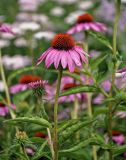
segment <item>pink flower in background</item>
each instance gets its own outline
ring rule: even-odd
[[[14,34],[10,26],[6,24],[0,24],[0,32],[11,33],[9,34]]]
[[[104,97],[102,94],[98,94],[93,100],[93,103],[99,105],[103,103]]]
[[[111,86],[111,82],[108,80],[104,80],[106,81],[103,81],[101,85],[104,89],[104,90],[108,92],[110,90]]]
[[[20,77],[19,82],[19,83],[10,87],[10,93],[15,94],[19,92],[23,91],[29,88],[29,85],[28,84],[32,82],[40,81],[42,79],[38,76],[30,75],[24,75]]]
[[[117,131],[112,131],[112,137],[113,141],[117,143],[119,145],[123,144],[125,141],[125,137],[121,132]]]
[[[65,91],[66,90],[77,86],[80,85],[79,82],[74,82],[76,81],[72,78],[67,76],[63,76],[61,80],[61,89],[60,87],[61,92]],[[72,102],[76,99],[75,98],[79,99],[79,102],[84,101],[86,101],[86,94],[84,93],[79,93],[77,94],[72,94],[67,96],[59,97],[59,103],[68,102]],[[56,80],[52,86],[48,85],[46,85],[45,90],[46,88],[47,96],[46,94],[45,99],[49,99],[50,97],[50,101],[51,99],[53,103],[53,101],[55,96],[56,90],[55,90],[57,82]]]
[[[107,30],[106,26],[102,23],[98,22],[94,22],[93,18],[90,14],[86,13],[87,14],[83,14],[79,16],[76,23],[72,28],[67,31],[68,34],[72,34],[82,31],[88,30],[92,30],[98,32],[103,32],[107,31]]]
[[[5,104],[1,103],[0,104],[0,116],[5,116],[9,113],[9,109],[8,108]],[[12,104],[12,106],[11,104],[12,109],[16,109],[16,106]]]
[[[67,66],[70,72],[74,72],[75,68],[75,67],[79,66],[78,67],[82,66],[82,62],[87,63],[87,61],[86,56],[85,58],[86,53],[81,47],[77,46],[76,45],[74,40],[69,34],[65,34],[59,33],[61,34],[57,34],[52,41],[51,46],[53,47],[51,47],[42,54],[38,60],[37,66],[38,65],[43,61],[45,60],[46,69],[47,68],[48,68],[53,64],[56,69],[58,69],[59,66],[62,66],[64,70]]]
[[[17,84],[10,87],[10,93],[15,94],[19,92],[24,91],[27,89],[28,89],[28,88],[27,84]]]

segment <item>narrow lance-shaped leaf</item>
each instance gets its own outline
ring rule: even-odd
[[[37,160],[42,157],[45,153],[43,151],[45,147],[46,146],[48,141],[46,140],[41,146],[32,159],[33,160]]]
[[[80,140],[82,141],[77,144],[74,144],[74,146],[70,148],[65,150],[61,150],[60,153],[73,152],[77,151],[78,150],[87,146],[88,145],[98,145],[102,148],[105,149],[109,149],[109,146],[105,144],[100,140],[96,137],[91,137],[93,138],[89,138],[85,140],[86,139],[82,140]]]
[[[12,119],[4,121],[4,122],[8,123],[19,122],[21,123],[25,122],[32,123],[47,127],[51,127],[51,124],[46,120],[42,118],[38,117],[31,117],[33,118],[25,117],[21,117],[13,119]]]
[[[40,67],[25,67],[25,68],[14,71],[8,76],[8,83],[10,84],[12,80],[16,77],[18,76],[16,75],[20,75],[20,74],[34,70],[39,70],[45,73],[46,73],[46,70],[44,68]],[[63,71],[63,74],[71,77],[81,82],[82,80],[81,81],[80,76],[74,73],[70,74],[72,73],[65,71]],[[58,71],[57,70],[49,69],[48,68],[48,72],[58,74]]]
[[[86,85],[85,86],[83,85],[80,86],[78,86],[68,89],[68,90],[63,92],[63,93],[60,94],[60,98],[62,96],[67,96],[68,95],[80,93],[85,92],[97,92],[98,90],[99,89],[94,86]]]
[[[87,31],[89,35],[90,35],[103,44],[107,47],[112,50],[112,47],[108,39],[102,34],[97,32],[91,31]]]
[[[90,121],[85,121],[83,122],[79,121],[79,122],[75,124],[70,127],[67,128],[59,134],[59,141],[62,141],[63,142],[73,135],[73,134],[82,128],[87,126],[95,121],[96,120],[88,120]]]
[[[126,145],[120,145],[122,146],[117,146],[113,148],[114,157],[115,157],[125,152],[126,150]]]

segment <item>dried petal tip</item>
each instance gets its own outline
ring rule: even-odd
[[[78,86],[74,83],[66,83],[63,88],[63,90],[65,90]]]
[[[60,33],[61,34],[57,34],[52,41],[52,43],[51,44],[54,49],[63,50],[67,50],[71,49],[75,46],[75,42],[73,38],[68,34],[64,34]]]
[[[93,20],[93,19],[92,15],[91,15],[87,13],[85,14],[83,14],[78,17],[77,22],[78,23],[92,22]]]

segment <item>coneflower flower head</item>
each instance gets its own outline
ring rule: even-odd
[[[72,34],[82,31],[88,30],[92,30],[98,32],[105,32],[107,29],[105,25],[103,23],[95,22],[93,16],[87,13],[80,15],[77,19],[76,23],[72,28],[67,31],[68,34]]]
[[[86,53],[81,47],[77,46],[73,38],[68,34],[64,34],[60,33],[55,36],[51,43],[51,47],[44,52],[40,57],[37,64],[38,65],[43,61],[45,60],[45,64],[46,68],[48,68],[53,64],[56,69],[58,69],[58,67],[62,67],[64,69],[68,67],[68,68],[70,72],[74,72],[75,68],[75,67],[79,67],[82,66],[82,62],[87,63],[86,54]]]
[[[33,92],[35,96],[40,97],[45,93],[45,86],[48,82],[47,81],[39,80],[38,81],[32,82],[28,84],[28,88],[33,89]]]

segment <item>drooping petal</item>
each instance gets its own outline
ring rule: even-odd
[[[80,52],[76,51],[80,56],[82,61],[86,63],[87,65],[88,62],[85,56],[83,56],[85,55]]]
[[[101,32],[102,31],[107,31],[107,28],[105,24],[97,22],[94,23],[98,26],[99,26]]]
[[[66,32],[69,34],[74,34],[76,29],[76,26],[73,27]]]
[[[54,60],[54,65],[56,69],[58,68],[62,55],[63,54],[59,51],[57,51],[56,56]]]
[[[53,63],[55,58],[56,52],[57,51],[54,50],[50,51],[50,52],[47,56],[45,62],[47,68],[49,68],[52,63]]]
[[[45,59],[48,54],[52,49],[51,47],[48,49],[39,57],[37,65],[38,65]]]
[[[71,56],[71,57],[77,66],[81,66],[80,56],[77,52],[73,50],[69,50],[69,52]]]
[[[90,55],[89,55],[79,46],[75,46],[74,49],[78,52],[80,52],[88,57],[90,57]]]
[[[83,30],[84,24],[77,24],[76,27],[76,31],[79,32]]]
[[[101,31],[100,30],[99,26],[93,22],[90,22],[89,24],[91,29],[97,32]]]
[[[70,72],[74,72],[75,68],[75,64],[71,57],[71,56],[69,52],[68,53],[66,52],[67,53],[68,63],[68,67]]]
[[[66,51],[62,51],[61,63],[63,68],[65,69],[67,65],[67,58]]]
[[[89,30],[90,28],[90,27],[89,23],[84,23],[83,26],[84,31],[85,30]]]

